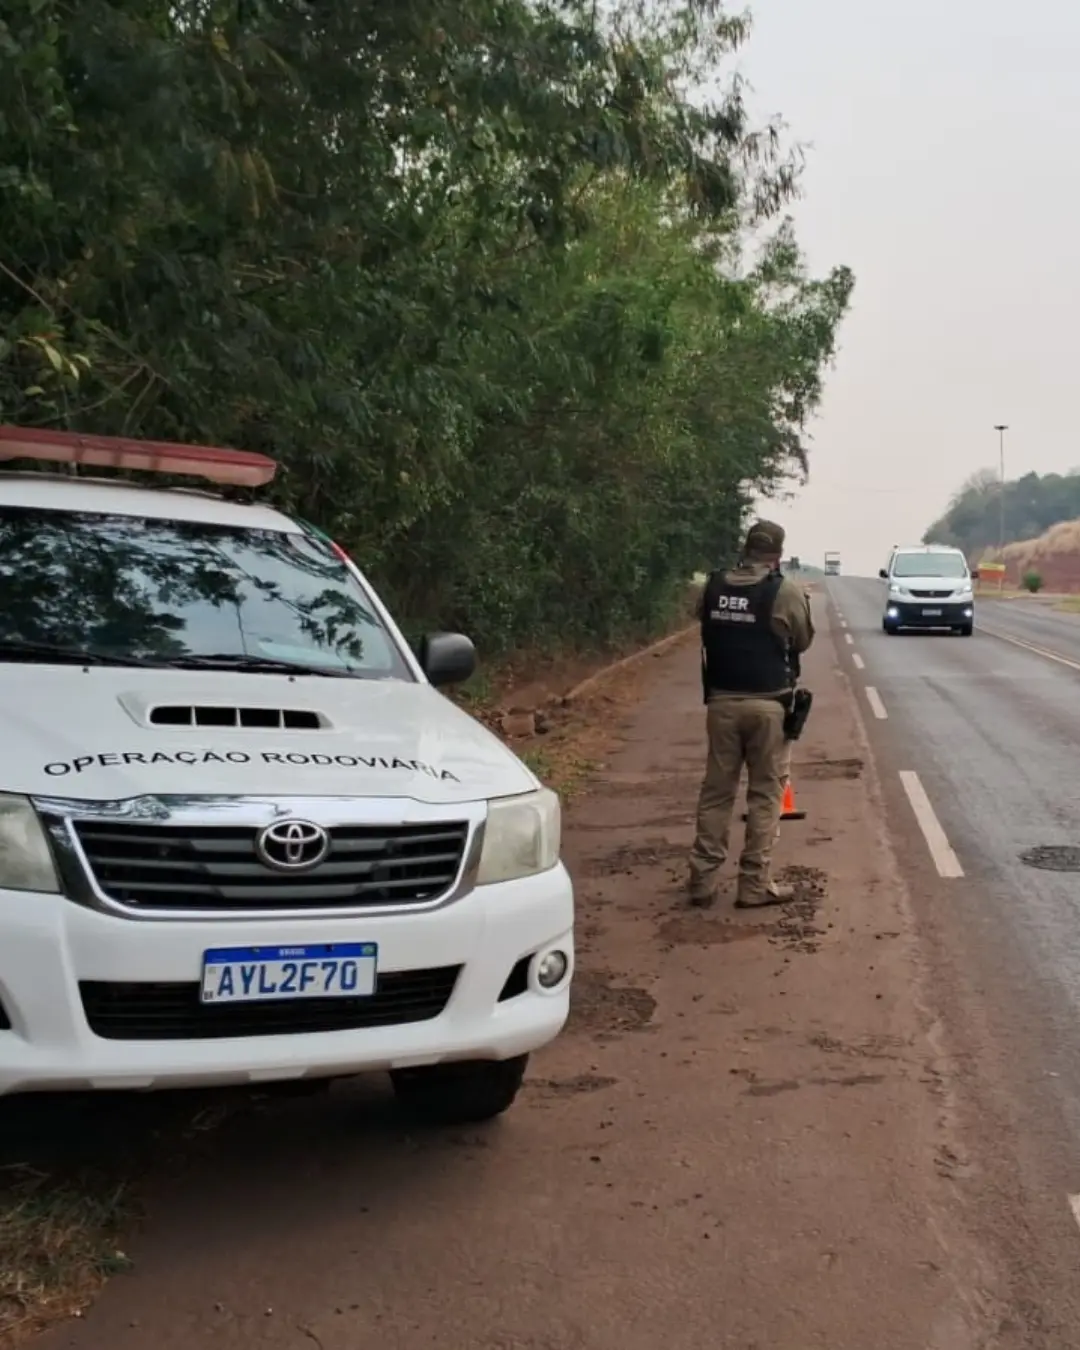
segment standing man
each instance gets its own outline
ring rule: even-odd
[[[697,606],[701,624],[703,684],[707,711],[708,760],[699,798],[696,836],[690,858],[689,895],[692,904],[709,907],[715,900],[719,871],[727,857],[732,814],[744,763],[748,773],[746,838],[740,859],[736,907],[753,908],[781,903],[791,895],[771,880],[770,861],[779,826],[782,798],[790,761],[790,747],[784,736],[785,715],[799,672],[799,656],[809,648],[814,636],[808,593],[778,570],[786,534],[780,525],[760,519],[751,526],[737,567],[710,575]]]

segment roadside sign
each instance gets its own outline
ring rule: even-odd
[[[985,582],[996,581],[998,590],[1003,588],[1006,575],[1006,564],[999,562],[980,562],[978,566],[979,576],[979,588],[982,589]]]

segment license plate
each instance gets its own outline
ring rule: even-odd
[[[377,945],[368,943],[345,943],[292,946],[214,949],[204,952],[201,991],[201,1003],[245,1002],[315,998],[372,996],[376,990]]]
[[[936,608],[928,609],[923,609],[922,613],[924,617],[941,617],[942,613],[942,609]]]

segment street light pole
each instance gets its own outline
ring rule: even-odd
[[[1000,475],[999,498],[999,554],[1003,554],[1004,544],[1004,523],[1005,487],[1004,436],[1009,427],[1005,424],[995,424],[994,429],[999,433],[999,455]]]

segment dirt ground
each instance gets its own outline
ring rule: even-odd
[[[818,700],[793,762],[797,801],[809,818],[785,825],[779,860],[798,891],[794,903],[765,915],[689,911],[680,890],[703,751],[699,677],[692,639],[624,675],[578,710],[594,727],[577,743],[564,726],[560,753],[588,758],[590,787],[569,807],[565,851],[578,886],[580,960],[570,1025],[557,1043],[535,1058],[522,1101],[490,1129],[427,1132],[404,1129],[382,1083],[341,1084],[326,1099],[260,1102],[160,1163],[146,1197],[146,1221],[127,1249],[134,1261],[81,1320],[59,1326],[36,1343],[40,1350],[229,1350],[258,1345],[269,1350],[408,1350],[453,1342],[503,1350],[966,1350],[989,1345],[1004,1318],[998,1272],[970,1235],[974,1225],[956,1184],[966,1167],[940,1034],[921,1002],[920,963],[909,908],[886,842],[875,779],[850,694],[825,631],[805,666]]]

